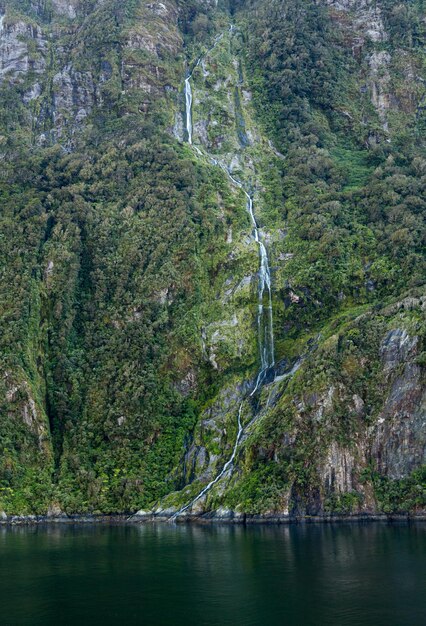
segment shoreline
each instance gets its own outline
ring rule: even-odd
[[[139,515],[135,514],[85,515],[81,514],[52,516],[44,515],[30,515],[26,516],[14,515],[0,518],[0,527],[48,525],[70,525],[74,524],[135,526],[139,525],[172,523],[176,525],[229,525],[246,526],[269,525],[273,526],[286,525],[366,523],[380,522],[393,523],[405,523],[426,522],[426,511],[418,514],[343,514],[339,515],[295,516],[267,514],[241,514],[217,515],[213,513],[208,513],[201,515],[193,515],[181,516],[171,522],[171,515],[163,516],[159,514],[147,514]]]

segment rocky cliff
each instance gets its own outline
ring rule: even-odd
[[[202,514],[241,520],[245,515],[288,518],[342,515],[425,514],[425,354],[424,223],[426,172],[424,125],[426,16],[421,2],[352,0],[207,2],[203,0],[27,2],[0,1],[0,115],[1,192],[0,509],[8,514],[152,512],[166,518],[195,500],[180,519]],[[270,266],[275,363],[256,386],[259,370],[259,250],[256,237],[263,243]],[[222,477],[198,499],[198,494],[220,474],[235,448],[235,455]],[[190,143],[188,135],[188,76],[192,90]],[[257,235],[247,211],[247,197],[254,203]]]

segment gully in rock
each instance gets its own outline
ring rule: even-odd
[[[200,64],[203,60],[204,57],[199,57],[195,64],[193,68],[189,73],[185,80],[185,104],[186,122],[187,138],[188,144],[193,145],[192,137],[193,133],[192,115],[193,97],[191,83],[191,79],[193,74],[195,70]],[[205,56],[207,56],[210,52],[214,50],[217,45],[221,40],[223,38],[223,34],[221,34],[216,37],[214,41],[214,45],[207,51]],[[199,149],[195,147],[197,153],[201,153]]]
[[[254,211],[253,198],[251,194],[245,190],[242,182],[237,179],[226,169],[225,170],[228,176],[235,185],[242,189],[247,199],[247,208],[253,229],[253,237],[259,248],[260,265],[259,270],[258,301],[258,313],[257,317],[258,333],[258,340],[260,355],[260,363],[261,365],[254,389],[250,395],[254,395],[261,384],[263,380],[267,370],[273,367],[275,363],[274,358],[274,345],[273,322],[271,281],[269,262],[266,248],[261,239],[261,233],[255,217]]]
[[[199,59],[196,64],[193,71],[191,72],[185,80],[185,97],[186,115],[186,119],[187,139],[189,144],[192,145],[192,106],[193,98],[191,84],[192,73],[199,64],[201,60]]]
[[[242,190],[246,197],[246,205],[253,231],[253,238],[259,249],[258,313],[257,314],[258,342],[260,357],[260,367],[253,388],[248,395],[250,399],[263,385],[267,371],[275,366],[274,349],[273,316],[272,303],[271,276],[268,256],[254,212],[253,195],[247,190],[243,182],[234,177],[230,169],[211,156],[207,155],[213,164],[221,167],[233,184]],[[241,401],[238,411],[238,430],[231,456],[225,464],[219,474],[201,490],[198,495],[171,516],[170,521],[174,521],[180,515],[189,509],[209,491],[225,474],[232,467],[244,430],[241,419],[245,398]],[[192,71],[185,80],[186,126],[188,144],[193,145],[193,127],[192,118],[193,96],[191,81],[193,73],[203,60],[201,56],[196,63]],[[219,35],[216,39],[214,45],[208,52],[214,49],[217,44],[222,39],[223,35]],[[229,30],[231,37],[236,30],[232,24]],[[196,152],[201,155],[202,151],[194,145]]]

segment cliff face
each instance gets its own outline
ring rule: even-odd
[[[21,3],[9,3],[2,8],[0,56],[0,70],[3,82],[19,86],[23,101],[31,115],[31,123],[39,133],[36,141],[43,143],[67,139],[68,144],[76,130],[81,129],[84,121],[97,109],[120,106],[125,110],[131,94],[136,94],[140,110],[146,109],[152,93],[160,99],[169,91],[175,91],[180,78],[175,71],[175,58],[182,50],[182,38],[178,26],[178,10],[175,2],[131,4],[122,6],[114,1],[95,3],[81,1],[72,3],[54,2],[48,9],[44,3],[33,3],[25,15],[22,11]]]
[[[135,511],[140,508],[172,512],[185,505],[219,474],[235,447],[239,403],[243,426],[234,461],[222,477],[186,513],[221,511],[221,515],[265,514],[289,516],[424,511],[425,413],[425,354],[424,225],[426,162],[423,128],[425,15],[421,2],[351,0],[315,2],[209,2],[87,1],[24,3],[12,0],[0,4],[0,64],[1,244],[0,509],[12,513]],[[258,302],[259,258],[247,209],[247,195],[253,200],[260,237],[271,265],[275,367],[267,371],[257,393],[251,397],[259,367]],[[189,146],[183,81],[191,73],[193,146]]]
[[[349,45],[362,70],[362,78],[365,82],[363,87],[376,112],[386,138],[390,139],[393,132],[401,132],[401,118],[422,115],[424,93],[422,71],[423,56],[418,42],[424,29],[424,16],[419,11],[420,5],[416,3],[405,4],[394,2],[337,2],[329,1],[331,19],[337,24],[345,39],[345,45]]]

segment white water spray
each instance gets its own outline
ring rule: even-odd
[[[185,89],[186,111],[186,125],[188,141],[189,144],[192,145],[192,99],[193,101],[192,90],[190,80],[191,76],[188,76],[185,80]]]
[[[190,145],[192,145],[193,124],[192,123],[192,113],[193,97],[191,84],[191,80],[193,73],[200,63],[202,58],[199,58],[194,67],[185,80],[185,100],[186,120],[187,140]]]
[[[261,385],[267,371],[275,365],[274,351],[273,315],[272,304],[271,276],[268,257],[266,248],[261,238],[261,233],[254,212],[253,197],[244,187],[242,182],[234,177],[227,169],[223,167],[231,181],[243,191],[247,200],[247,209],[253,229],[253,237],[259,249],[260,266],[259,271],[258,296],[258,312],[257,316],[258,336],[258,341],[261,365],[254,388],[250,395],[251,397],[256,392]]]

